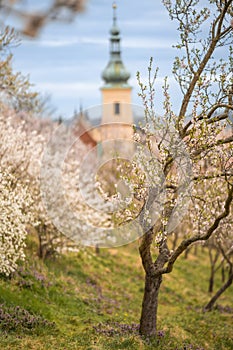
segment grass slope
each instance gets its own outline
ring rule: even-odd
[[[50,260],[43,263],[34,257],[30,258],[27,264],[10,280],[0,278],[0,304],[7,310],[9,306],[16,313],[15,318],[9,319],[8,325],[0,333],[0,349],[11,350],[31,349],[46,350],[61,349],[65,350],[84,349],[90,350],[101,349],[161,349],[170,350],[193,349],[218,350],[233,349],[232,328],[232,313],[218,310],[203,314],[201,308],[208,300],[207,288],[209,272],[205,255],[200,250],[198,257],[191,255],[188,260],[181,257],[171,274],[164,276],[164,280],[161,288],[158,323],[159,333],[159,342],[155,344],[149,344],[141,339],[137,334],[143,290],[143,272],[138,254],[138,248],[136,243],[127,246],[109,250],[101,250],[98,255],[91,249],[86,250],[60,257],[55,260]],[[232,292],[230,288],[222,297],[219,304],[233,308]],[[26,309],[36,320],[27,320],[28,316],[18,316],[18,310]],[[221,282],[216,280],[216,287]],[[40,321],[45,318],[48,322]]]

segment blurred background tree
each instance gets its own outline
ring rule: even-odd
[[[25,35],[32,37],[36,37],[41,29],[48,23],[55,20],[66,21],[72,21],[78,13],[83,11],[85,7],[86,0],[60,0],[46,1],[46,7],[42,1],[37,11],[34,9],[30,9],[31,5],[30,2],[26,2],[19,0],[0,0],[0,16],[3,22],[5,17],[11,15],[22,21],[22,25],[20,31]]]

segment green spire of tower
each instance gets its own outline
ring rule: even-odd
[[[109,62],[107,66],[102,73],[102,77],[105,82],[105,86],[120,86],[124,87],[129,86],[127,82],[130,77],[130,73],[126,69],[121,59],[121,55],[120,42],[121,40],[120,35],[120,31],[117,25],[117,19],[116,10],[117,8],[116,3],[113,3],[113,23],[112,27],[110,31],[111,36],[110,37],[110,58]]]

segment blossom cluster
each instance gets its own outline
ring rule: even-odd
[[[26,225],[30,217],[30,213],[29,209],[32,202],[30,195],[27,190],[18,183],[13,175],[7,174],[0,170],[0,205],[1,209],[0,242],[0,273],[8,275],[16,269],[18,260],[25,258],[24,252],[26,233]]]

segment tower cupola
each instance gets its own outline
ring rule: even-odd
[[[109,62],[103,72],[102,77],[105,82],[106,87],[118,86],[127,87],[128,85],[128,80],[130,77],[130,73],[126,69],[123,63],[121,58],[121,54],[120,41],[121,41],[120,34],[120,30],[117,24],[117,20],[116,11],[117,7],[115,3],[113,5],[113,22],[112,27],[110,31],[110,58]]]

